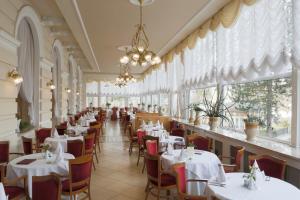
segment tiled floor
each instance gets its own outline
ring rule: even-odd
[[[103,139],[102,150],[100,156],[100,162],[96,166],[96,171],[93,172],[92,177],[91,185],[92,200],[141,200],[145,199],[145,194],[144,190],[146,185],[146,173],[142,174],[142,161],[138,167],[136,166],[137,159],[137,153],[135,150],[130,157],[127,149],[129,144],[127,136],[124,136],[119,122],[107,122]],[[157,199],[150,195],[149,195],[148,200]]]

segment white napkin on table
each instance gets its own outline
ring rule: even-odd
[[[156,127],[159,128],[161,127],[160,121],[158,120],[156,124]]]
[[[222,165],[219,165],[218,174],[217,178],[216,179],[216,180],[218,183],[222,183],[226,182],[226,178],[224,169]]]
[[[55,129],[53,134],[54,138],[59,138],[60,137],[57,131],[57,129]]]
[[[64,159],[64,153],[62,145],[61,145],[59,142],[55,151],[56,159],[55,158],[55,163],[61,163],[65,162]]]
[[[259,183],[263,182],[264,178],[264,172],[261,171],[258,164],[256,160],[255,160],[252,166],[252,170],[256,170],[254,171],[254,175],[256,182],[256,184],[261,184]]]

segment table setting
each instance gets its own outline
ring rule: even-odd
[[[87,113],[86,115],[82,116],[78,119],[78,123],[82,126],[89,126],[91,122],[95,122],[96,120],[94,114]]]
[[[263,199],[281,200],[284,199],[295,199],[296,196],[300,197],[300,190],[294,186],[289,183],[282,180],[265,175],[264,171],[261,171],[256,161],[254,163],[250,168],[250,173],[226,173],[226,182],[220,185],[215,185],[209,184],[206,191],[210,200],[214,195],[221,200],[237,200],[244,199],[242,200]]]
[[[66,135],[58,135],[57,131],[55,130],[53,137],[50,137],[46,138],[44,143],[47,145],[50,145],[52,149],[56,149],[58,146],[58,144],[60,144],[63,150],[63,152],[67,152],[67,145],[68,141],[73,140],[82,140],[83,142],[83,136],[79,134],[79,135],[72,136]]]
[[[161,157],[163,170],[173,173],[172,170],[172,165],[179,163],[184,162],[186,166],[186,173],[187,179],[207,179],[210,184],[219,185],[223,185],[226,180],[225,173],[223,167],[221,166],[221,162],[218,157],[214,154],[210,152],[201,150],[195,150],[194,147],[187,147],[187,149],[173,149],[168,146],[168,150],[164,153],[163,153]],[[200,183],[195,182],[191,182],[187,184],[187,193],[190,195],[199,195],[204,193],[205,187]]]
[[[0,200],[8,200],[8,196],[6,196],[3,184],[0,182]]]
[[[23,176],[27,176],[29,197],[32,197],[32,176],[45,176],[50,174],[54,172],[63,175],[67,175],[69,170],[68,167],[68,160],[76,158],[72,154],[64,153],[62,145],[59,142],[56,149],[51,152],[49,146],[45,145],[43,153],[37,153],[19,157],[9,162],[7,166],[7,175],[8,179],[13,179],[17,177]]]

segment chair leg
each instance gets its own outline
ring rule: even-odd
[[[147,184],[145,188],[145,192],[148,192],[149,188],[149,181],[148,179]]]
[[[145,200],[149,199],[148,198],[148,196],[150,191],[149,188],[146,192]]]
[[[100,137],[97,141],[97,143],[99,154],[101,152],[100,143]]]
[[[91,197],[90,185],[88,188],[88,196],[89,200],[93,199]]]
[[[93,159],[93,167],[96,172],[96,170],[95,163]]]
[[[94,153],[97,163],[99,163],[97,151],[98,150],[94,149]]]
[[[139,163],[141,152],[140,147],[139,149],[138,157],[137,164],[138,167]]]
[[[157,191],[157,200],[160,200],[160,188],[158,186]]]
[[[145,160],[144,158],[143,166],[142,173],[144,173],[145,168],[146,164],[145,166]]]
[[[132,153],[132,150],[133,146],[132,142],[130,142],[129,151],[129,155],[133,154]]]

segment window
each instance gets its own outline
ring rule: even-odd
[[[152,95],[152,105],[154,106],[155,105],[159,105],[159,96],[157,95]]]
[[[168,94],[160,94],[160,103],[159,103],[161,107],[161,111],[164,115],[168,115],[169,111],[169,101]]]
[[[152,105],[151,99],[151,95],[147,95],[146,98],[146,106],[151,105]]]
[[[248,83],[229,85],[224,86],[224,93],[226,101],[226,105],[233,105],[230,110],[234,123],[234,128],[243,132],[244,128],[243,118],[246,118],[248,113],[257,117],[261,120],[260,132],[260,136],[267,137],[289,142],[291,138],[291,113],[292,107],[291,82],[291,78],[282,78],[269,80],[259,81]],[[223,122],[223,127],[229,127],[229,123]]]
[[[104,108],[106,107],[106,96],[101,96],[100,99],[100,106]]]
[[[112,107],[116,107],[123,108],[125,107],[125,98],[121,97],[112,97],[112,102],[111,100]]]
[[[140,97],[129,97],[128,99],[129,107],[131,103],[133,107],[138,107],[138,104],[140,104]]]
[[[86,106],[89,107],[98,107],[98,97],[86,97]]]
[[[216,87],[210,87],[208,88],[202,89],[198,89],[190,90],[190,93],[189,104],[200,104],[200,106],[202,105],[203,101],[204,91],[205,93],[205,95],[208,100],[212,100],[216,98],[217,96],[217,91]],[[208,118],[203,117],[201,120],[201,123],[204,124],[208,124]]]

